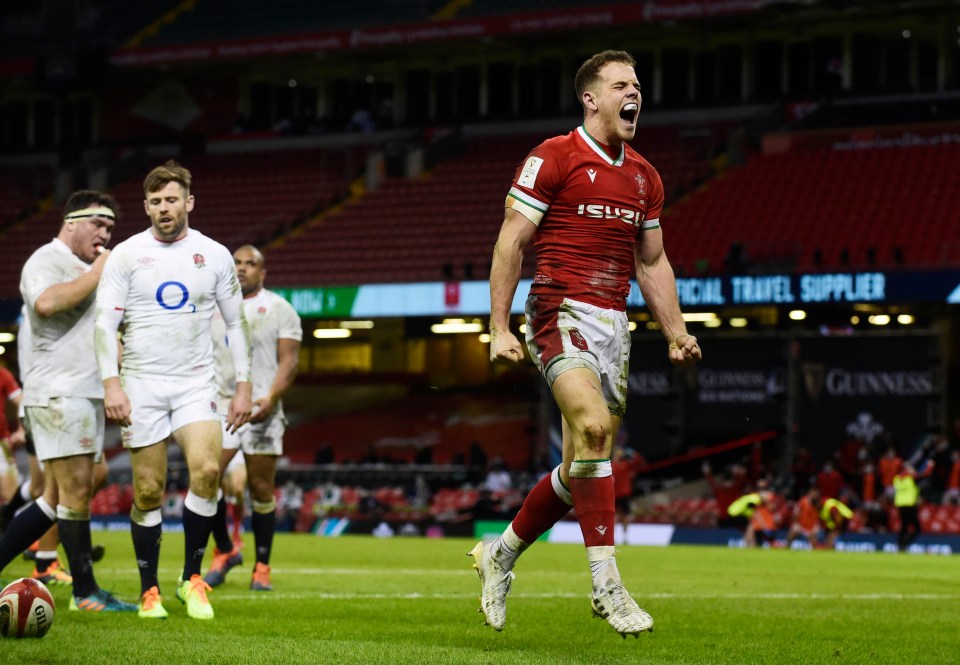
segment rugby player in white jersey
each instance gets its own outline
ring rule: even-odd
[[[36,251],[23,266],[20,287],[31,332],[32,343],[22,401],[38,459],[44,463],[48,478],[41,497],[21,511],[11,522],[0,545],[0,570],[57,522],[61,538],[73,575],[73,590],[69,610],[100,611],[134,611],[137,606],[119,600],[98,586],[93,573],[89,506],[94,480],[94,460],[102,454],[104,429],[103,392],[94,352],[95,292],[109,253],[104,247],[110,241],[116,218],[116,206],[111,196],[90,190],[73,193],[66,203],[64,221],[56,238]]]
[[[38,460],[33,440],[28,431],[23,402],[18,398],[18,420],[20,425],[14,434],[18,434],[27,455],[29,478],[23,481],[10,501],[0,509],[0,536],[4,533],[7,526],[20,509],[43,494],[45,479],[43,463]],[[57,552],[59,541],[58,527],[55,522],[51,528],[24,552],[24,556],[35,560],[35,567],[31,577],[49,586],[72,585],[72,577],[60,563]],[[26,304],[21,309],[19,328],[17,335],[17,364],[21,376],[26,377],[29,373],[33,343]],[[105,457],[101,455],[94,465],[92,495],[96,494],[107,482],[109,470]],[[104,557],[105,549],[102,544],[94,544],[91,553],[94,564]]]
[[[269,564],[276,521],[275,479],[277,459],[282,452],[282,441],[286,423],[281,398],[295,380],[302,332],[300,317],[289,302],[263,287],[266,274],[264,257],[257,248],[247,245],[235,250],[234,260],[244,299],[244,311],[249,325],[253,350],[253,385],[254,411],[250,422],[233,434],[225,429],[222,465],[225,469],[239,449],[243,450],[252,505],[251,523],[257,554],[249,589],[257,591],[272,591]],[[211,567],[204,579],[212,586],[222,585],[229,570],[243,561],[239,549],[230,538],[226,522],[226,502],[221,495],[213,533],[217,548]],[[235,377],[223,324],[215,317],[213,326],[218,388],[221,413],[226,415],[227,400],[235,391]]]
[[[185,562],[175,595],[187,605],[187,615],[196,619],[213,619],[214,613],[206,593],[209,588],[200,575],[200,567],[216,511],[221,451],[221,429],[216,403],[210,323],[218,307],[227,327],[238,386],[228,408],[227,421],[231,431],[246,423],[251,411],[250,351],[248,326],[242,312],[242,295],[229,250],[189,226],[188,215],[194,208],[190,172],[172,160],[150,171],[144,182],[145,209],[152,226],[118,245],[107,262],[97,295],[96,347],[103,383],[106,416],[121,424],[123,443],[130,450],[134,483],[134,502],[131,512],[131,528],[141,580],[139,615],[143,618],[166,618],[157,574],[162,528],[161,508],[167,473],[167,439],[171,435],[182,448],[189,470],[189,490],[184,503]],[[124,321],[122,367],[118,367],[118,326]]]

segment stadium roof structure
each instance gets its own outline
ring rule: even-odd
[[[574,31],[611,29],[669,22],[740,16],[767,11],[781,11],[815,5],[834,5],[823,0],[656,0],[614,3],[608,0],[552,3],[551,9],[543,10],[538,2],[492,2],[468,6],[469,11],[458,14],[449,8],[458,3],[447,3],[430,14],[431,3],[416,2],[350,1],[316,3],[305,0],[278,4],[244,0],[240,2],[201,2],[187,12],[173,11],[114,52],[109,60],[115,65],[134,66],[228,60],[232,59],[409,46],[420,44]],[[844,7],[861,3],[843,2]]]

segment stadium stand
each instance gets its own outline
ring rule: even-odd
[[[11,53],[21,55],[27,52],[43,53],[50,57],[50,45],[58,49],[100,49],[113,47],[177,4],[182,4],[182,0],[157,0],[147,3],[130,3],[123,0],[99,0],[95,2],[53,3],[13,0],[4,3],[1,29],[4,39],[0,44],[0,55]]]
[[[469,141],[463,155],[446,161],[419,179],[390,178],[371,192],[270,248],[271,279],[274,284],[322,284],[326,285],[454,279],[482,279],[487,276],[491,253],[503,216],[503,202],[515,169],[526,153],[546,138],[545,134],[477,138]],[[707,178],[712,170],[711,158],[723,144],[733,122],[643,128],[632,144],[659,169],[664,182],[668,202]],[[525,275],[532,275],[533,261],[525,263]],[[369,242],[372,233],[376,243]]]
[[[302,503],[294,522],[296,531],[310,531],[320,518],[345,517],[351,519],[368,519],[372,516],[393,523],[432,521],[443,523],[454,523],[471,519],[481,497],[480,489],[468,485],[460,487],[442,487],[433,493],[428,506],[414,506],[405,488],[397,485],[385,485],[369,487],[345,485],[336,487],[336,502],[330,503],[325,496],[327,485],[321,485],[305,490]],[[641,524],[671,524],[677,526],[709,528],[717,526],[718,512],[715,498],[677,498],[636,507],[631,514],[631,522]],[[124,515],[129,512],[132,500],[132,487],[128,484],[115,482],[96,494],[91,504],[91,514],[98,516]],[[960,506],[927,505],[920,509],[922,532],[933,534],[960,534]],[[512,515],[522,500],[525,492],[519,488],[491,494],[491,500],[507,515]],[[794,502],[781,499],[777,502],[774,514],[777,529],[789,528]],[[849,526],[849,532],[858,533],[866,531],[864,512],[858,509]],[[894,533],[899,529],[899,517],[896,509],[891,506],[888,510],[887,532]],[[281,498],[281,489],[277,488],[277,498]]]
[[[455,464],[469,457],[471,443],[477,443],[490,457],[499,456],[513,469],[527,468],[531,461],[529,447],[516,444],[529,438],[529,419],[531,402],[508,396],[477,396],[441,393],[437,394],[418,394],[359,410],[330,416],[289,428],[285,438],[285,453],[292,463],[310,464],[314,462],[318,447],[329,446],[335,463],[348,465],[364,462],[388,462],[400,465],[414,461],[420,451],[427,448],[433,464]]]
[[[774,269],[899,268],[907,260],[913,268],[935,268],[960,265],[960,250],[950,231],[959,222],[952,202],[958,190],[953,174],[960,163],[960,147],[953,145],[930,146],[881,148],[866,150],[821,150],[775,155],[753,155],[742,168],[733,168],[687,199],[670,207],[665,215],[665,234],[683,233],[684,242],[671,243],[671,261],[689,272],[721,272],[731,245],[741,243],[757,271]],[[922,234],[904,218],[922,220]],[[907,192],[911,204],[904,206]]]
[[[230,247],[236,247],[246,243],[262,244],[345,196],[349,188],[349,178],[363,167],[367,147],[339,149],[315,149],[233,154],[195,155],[179,159],[191,170],[196,184],[197,205],[190,219],[192,226]],[[24,262],[36,248],[56,235],[61,220],[59,208],[51,208],[0,231],[10,259],[0,267],[0,296],[18,297],[19,272]],[[121,217],[112,240],[113,245],[146,228],[149,222],[143,210],[142,173],[120,182],[112,190],[120,209]],[[24,202],[25,209],[32,207]]]
[[[53,174],[51,168],[43,166],[0,167],[0,197],[4,202],[4,208],[0,216],[0,229],[4,229],[29,216],[36,213],[53,192]]]
[[[416,124],[427,133],[470,121],[524,116],[525,121],[572,112],[575,100],[562,109],[550,93],[529,114],[523,99],[552,91],[573,64],[570,55],[614,39],[644,57],[646,109],[776,100],[777,129],[815,130],[897,123],[945,122],[957,117],[956,60],[946,41],[937,66],[890,90],[933,79],[937,94],[864,100],[856,78],[867,65],[827,42],[856,41],[857,26],[844,26],[850,15],[883,22],[897,44],[907,44],[896,9],[869,12],[870,3],[780,2],[731,3],[726,0],[661,3],[661,9],[710,13],[709,5],[743,6],[745,21],[718,18],[713,24],[675,16],[634,31],[633,25],[518,36],[497,62],[475,59],[501,37],[398,48],[360,46],[347,39],[339,52],[293,50],[261,58],[254,49],[232,62],[189,60],[152,67],[148,58],[126,69],[107,63],[102,53],[125,43],[131,50],[347,30],[615,4],[610,0],[477,0],[333,1],[177,0],[137,4],[109,1],[72,3],[67,12],[35,12],[36,3],[14,2],[5,11],[1,52],[42,54],[24,82],[9,73],[12,91],[0,113],[8,144],[18,149],[50,147],[19,129],[38,120],[40,103],[86,92],[102,107],[77,145],[57,144],[63,175],[99,169],[101,156],[80,156],[86,149],[122,152],[154,141],[181,140],[181,132],[131,112],[157,78],[177,83],[203,121],[182,132],[191,150],[229,131],[231,122],[259,106],[262,118],[238,129],[294,142],[350,126],[339,117],[368,101],[368,84],[383,86],[390,126]],[[664,228],[672,262],[681,274],[729,272],[731,248],[742,248],[748,272],[960,267],[955,178],[960,156],[956,141],[863,149],[809,149],[738,157],[720,155],[734,130],[744,145],[760,137],[737,122],[705,121],[641,128],[633,145],[662,173],[667,197]],[[181,159],[196,177],[198,202],[190,224],[230,246],[269,242],[270,286],[314,286],[486,278],[510,177],[526,152],[549,134],[494,135],[470,138],[462,154],[438,163],[416,179],[390,177],[364,193],[356,183],[369,148],[189,154]],[[462,521],[483,499],[467,458],[473,442],[514,469],[533,470],[538,444],[536,400],[510,402],[437,392],[327,415],[293,409],[286,443],[286,473],[307,489],[296,519],[297,530],[308,531],[321,516],[380,517],[389,521]],[[0,193],[6,202],[0,232],[6,251],[0,295],[16,300],[20,266],[27,255],[57,232],[60,210],[49,207],[54,173],[6,166],[0,172]],[[674,498],[664,493],[662,502],[635,501],[634,521],[704,527],[717,525],[718,501],[700,497]],[[140,172],[110,185],[124,213],[114,243],[144,228]],[[925,532],[960,533],[960,508],[925,504],[920,514]],[[130,486],[115,483],[94,497],[95,515],[128,513]],[[428,505],[413,505],[406,482],[428,466],[435,491]],[[515,89],[493,106],[494,66],[509,72]],[[36,76],[36,100],[21,126],[17,96]],[[930,14],[918,7],[906,18],[953,26],[952,13]],[[929,421],[949,422],[932,395],[945,393],[945,382],[933,382]],[[956,363],[930,351],[934,373],[956,375]],[[524,87],[546,59],[557,64],[532,92]],[[516,507],[521,490],[493,497],[506,511]],[[319,479],[341,484],[336,503],[327,501]],[[81,115],[47,121],[50,137]],[[725,40],[735,60],[712,62]],[[320,447],[330,448],[333,463],[316,463]],[[785,527],[791,503],[783,501],[776,513]],[[655,3],[617,3],[653,12]],[[803,36],[813,24],[827,39]],[[887,525],[895,531],[899,516],[891,509]],[[780,92],[800,101],[781,105]],[[922,62],[922,52],[911,52],[910,63]],[[431,464],[415,463],[426,449]],[[426,99],[420,112],[407,102]],[[42,45],[64,47],[63,57]],[[850,529],[865,525],[859,512]],[[771,15],[748,16],[760,6]],[[766,64],[761,52],[780,57]],[[924,38],[918,28],[910,48]]]
[[[309,0],[281,0],[271,3],[264,3],[257,0],[207,0],[194,3],[182,3],[181,11],[171,12],[172,21],[159,23],[156,32],[142,40],[141,44],[145,47],[219,40],[226,34],[232,39],[326,31],[359,27],[425,21],[446,3],[441,0],[433,0],[426,2],[397,2],[393,0],[330,0],[320,3]]]
[[[253,0],[206,0],[202,2],[182,2],[174,9],[158,19],[137,41],[137,45],[149,48],[168,45],[218,41],[225,39],[248,39],[266,36],[291,35],[392,25],[413,24],[446,19],[464,19],[521,14],[611,5],[610,0],[488,0],[476,2],[460,2],[445,0],[331,0],[321,3],[304,0],[285,0],[267,4]]]

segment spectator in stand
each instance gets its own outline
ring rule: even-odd
[[[929,457],[935,464],[934,470],[931,476],[932,490],[937,499],[942,501],[942,497],[949,485],[949,478],[952,467],[951,450],[949,439],[942,434],[935,434],[931,439],[929,448],[927,453]]]
[[[821,471],[817,474],[816,481],[817,488],[819,489],[821,497],[825,500],[829,498],[837,498],[844,486],[844,481],[843,477],[835,468],[832,462],[828,461],[824,463]]]
[[[413,489],[409,497],[409,501],[411,508],[419,510],[425,510],[429,508],[432,492],[424,474],[417,474],[414,481]]]
[[[880,477],[880,481],[884,489],[884,493],[889,497],[893,497],[894,493],[893,484],[894,477],[900,472],[903,462],[896,451],[896,447],[892,444],[888,444],[883,455],[878,462],[878,469]]]
[[[184,500],[184,496],[178,492],[168,492],[165,497],[161,509],[163,516],[175,519],[181,519],[183,514]]]
[[[484,487],[480,489],[477,501],[471,506],[467,507],[462,511],[465,516],[477,520],[496,520],[504,518],[501,503],[490,490]]]
[[[913,543],[922,531],[919,515],[920,491],[916,480],[930,475],[935,465],[932,461],[927,463],[926,467],[922,473],[918,474],[915,468],[909,463],[904,464],[893,480],[894,494],[894,504],[898,510],[901,524],[898,539],[898,546],[900,551],[906,551],[909,545]]]
[[[868,462],[863,466],[862,477],[861,504],[866,516],[866,527],[870,529],[885,532],[887,528],[888,513],[885,507],[886,503],[875,467],[872,463]]]
[[[471,483],[478,484],[482,481],[484,471],[487,467],[488,458],[485,451],[475,440],[470,446],[468,456],[470,469],[468,473],[468,478]]]
[[[279,503],[280,507],[280,515],[277,520],[277,530],[294,531],[299,513],[303,505],[303,490],[292,478],[281,488],[281,494]]]
[[[769,472],[769,468],[764,456],[763,444],[760,442],[755,442],[752,446],[748,457],[746,461],[747,465],[749,479],[755,486],[761,479],[765,479]]]
[[[504,492],[512,488],[512,479],[509,472],[506,468],[502,458],[496,457],[492,461],[489,469],[482,484],[482,488],[494,494]]]
[[[729,506],[739,497],[743,495],[748,484],[745,468],[739,465],[733,465],[727,478],[718,479],[712,472],[709,462],[704,462],[701,468],[705,479],[714,495],[715,499],[719,526],[737,527],[741,528],[746,526],[746,520],[731,516],[728,511]]]
[[[812,487],[794,504],[793,519],[787,537],[787,544],[788,548],[799,537],[805,538],[812,548],[817,547],[820,529],[820,498],[819,491],[816,487]]]
[[[954,505],[960,505],[960,449],[953,449],[950,457],[951,463],[947,487],[943,495],[942,502],[945,505],[953,504]]]
[[[866,458],[866,447],[863,441],[854,437],[850,437],[840,447],[838,452],[837,465],[839,471],[843,477],[846,484],[851,487],[856,487],[859,483],[859,477],[863,460]]]
[[[325,482],[321,487],[321,494],[315,510],[320,518],[328,514],[343,507],[343,491],[340,486],[335,483],[330,479]]]
[[[619,447],[614,450],[612,466],[614,485],[616,520],[622,527],[623,537],[622,545],[628,544],[628,528],[632,514],[630,503],[634,493],[634,481],[639,471],[646,463],[642,456],[632,449]]]
[[[793,461],[791,465],[791,473],[793,477],[794,491],[793,496],[801,496],[805,494],[810,485],[812,478],[817,474],[817,467],[811,452],[806,448],[799,448],[796,453]]]

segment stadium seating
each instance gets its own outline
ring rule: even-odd
[[[334,463],[358,470],[350,476],[362,480],[370,474],[372,482],[382,478],[381,474],[363,473],[362,463],[410,464],[424,447],[428,448],[433,464],[449,464],[469,459],[471,443],[479,445],[491,459],[498,456],[512,469],[525,469],[530,465],[529,432],[530,403],[510,394],[502,396],[476,396],[436,393],[416,395],[349,413],[336,414],[288,428],[285,438],[285,453],[293,463],[313,463],[318,447],[330,446]]]
[[[111,484],[100,490],[92,499],[90,509],[92,515],[102,516],[122,514],[128,514],[132,506],[133,500],[133,490],[131,484]]]
[[[294,521],[296,531],[309,532],[317,521],[325,518],[380,519],[389,522],[420,522],[427,520],[444,523],[455,523],[473,519],[472,511],[481,497],[481,490],[472,486],[438,488],[433,494],[428,507],[412,506],[403,487],[390,485],[368,488],[346,485],[339,488],[339,503],[323,504],[324,487],[320,486],[304,491],[302,505]],[[716,527],[718,520],[717,503],[714,498],[677,498],[664,503],[652,503],[648,507],[636,508],[631,515],[631,522],[707,528]],[[919,512],[923,534],[960,534],[960,506],[924,504]],[[124,515],[129,513],[133,498],[132,487],[126,483],[110,484],[96,494],[91,503],[91,514],[97,516]],[[524,491],[516,488],[490,495],[504,515],[513,515],[522,503]],[[789,527],[794,503],[780,499],[774,508],[776,528],[785,530]],[[852,533],[863,532],[865,525],[864,513],[857,509],[847,530]],[[897,509],[890,507],[888,517],[888,532],[895,534],[900,526]],[[277,488],[278,503],[281,490]]]
[[[464,155],[444,162],[418,180],[388,179],[380,187],[314,225],[293,234],[282,243],[268,250],[273,285],[347,285],[369,283],[413,281],[440,281],[446,279],[485,279],[488,275],[490,259],[503,216],[503,201],[518,163],[545,135],[485,137],[468,142]],[[662,174],[668,202],[707,178],[712,168],[710,158],[725,139],[730,123],[703,126],[641,128],[633,144]],[[524,276],[532,276],[533,260],[525,261]]]
[[[142,41],[142,46],[155,47],[179,44],[322,32],[382,26],[420,23],[440,18],[465,19],[487,16],[556,10],[567,8],[581,9],[591,5],[609,5],[611,0],[490,0],[483,2],[450,2],[446,0],[375,0],[359,3],[348,0],[330,0],[320,3],[309,0],[282,0],[278,3],[263,3],[256,0],[206,0],[192,4],[187,11],[170,12],[173,20],[159,20]]]
[[[190,216],[190,225],[232,249],[246,243],[261,244],[347,195],[349,181],[364,167],[367,147],[343,149],[314,149],[217,155],[196,155],[178,158],[193,174],[196,205]],[[0,297],[18,297],[19,274],[23,264],[33,251],[56,235],[61,224],[62,210],[58,207],[35,215],[0,231],[8,259],[0,268]],[[112,190],[121,212],[111,246],[146,228],[149,222],[143,211],[142,173],[119,183]]]
[[[955,203],[959,191],[954,174],[960,162],[960,146],[947,144],[921,147],[895,147],[864,150],[820,150],[774,155],[754,155],[744,167],[733,168],[687,199],[669,207],[663,225],[672,263],[689,274],[706,267],[713,272],[724,270],[724,259],[733,243],[744,246],[749,261],[756,269],[779,269],[896,268],[908,263],[912,268],[936,268],[960,266],[960,246],[953,231],[960,220]]]
[[[360,4],[347,0],[326,0],[320,3],[309,0],[282,0],[272,3],[266,3],[255,0],[207,0],[193,5],[190,11],[177,12],[173,22],[159,22],[157,32],[143,40],[142,45],[148,47],[190,43],[331,31],[354,28],[424,21],[445,3],[439,0],[427,2],[399,2],[392,0],[374,0]]]
[[[36,213],[40,206],[42,201],[51,195],[53,186],[53,176],[50,168],[42,166],[30,166],[26,167],[6,167],[0,168],[0,197],[4,202],[3,210],[0,214],[0,229],[4,229],[29,216]]]

